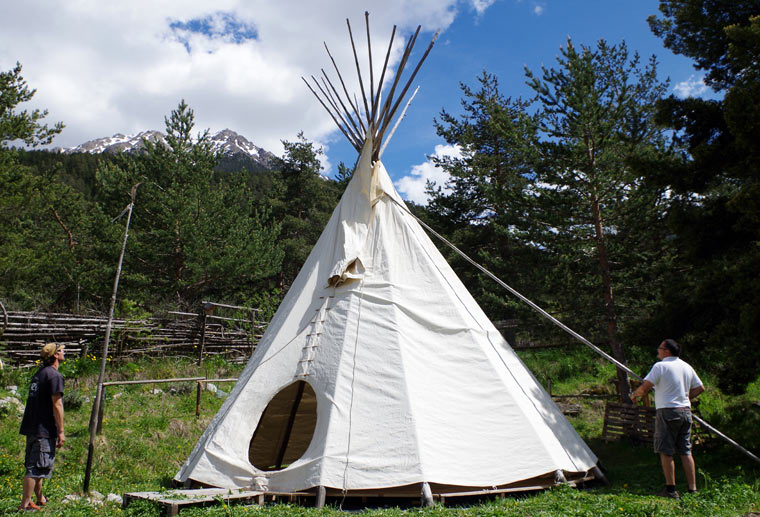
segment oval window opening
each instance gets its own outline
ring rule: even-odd
[[[297,381],[278,392],[266,407],[250,442],[248,456],[251,464],[261,470],[270,471],[283,469],[302,456],[310,444],[316,426],[317,416],[317,402],[315,393],[312,387],[304,381]]]

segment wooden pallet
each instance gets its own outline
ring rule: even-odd
[[[608,442],[618,440],[624,436],[641,443],[653,443],[656,417],[656,408],[608,403],[605,409],[604,425],[602,435],[602,439]],[[695,418],[691,428],[691,444],[696,445],[704,444],[710,437],[709,432],[702,427]]]
[[[653,444],[655,427],[656,409],[649,407],[607,402],[605,412],[602,439],[608,442],[618,440],[623,437],[627,437],[635,441]]]
[[[214,488],[206,488],[202,489],[175,489],[158,492],[140,492],[128,493],[124,495],[122,505],[125,509],[133,500],[149,500],[164,507],[168,516],[176,516],[182,508],[212,504],[222,501],[226,504],[253,502],[262,505],[269,501],[277,499],[295,500],[296,496],[313,495],[304,493],[280,493],[246,490],[241,489],[237,490]]]

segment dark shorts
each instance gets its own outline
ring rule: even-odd
[[[55,459],[56,445],[56,438],[27,436],[25,458],[26,477],[37,478],[50,478],[52,474]]]
[[[654,451],[668,455],[691,455],[691,450],[690,434],[692,423],[692,416],[689,408],[663,408],[656,411],[655,433],[654,440]]]

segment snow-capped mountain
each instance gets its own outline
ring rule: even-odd
[[[271,153],[255,145],[244,137],[229,129],[224,129],[211,137],[211,141],[213,142],[215,149],[220,150],[226,155],[245,154],[262,161],[271,161],[275,156]]]
[[[166,143],[166,136],[161,132],[153,130],[147,130],[134,135],[126,135],[118,133],[110,137],[101,138],[89,141],[74,147],[61,149],[64,154],[82,153],[99,154],[99,153],[140,152],[144,149],[144,140]],[[241,135],[229,129],[225,129],[211,136],[211,141],[215,149],[221,151],[223,155],[223,161],[234,160],[253,161],[261,167],[267,169],[271,167],[276,156],[270,152],[257,146]]]
[[[106,152],[112,153],[123,152],[136,152],[141,151],[144,147],[143,140],[147,140],[153,142],[159,141],[165,143],[165,135],[158,131],[150,130],[141,132],[135,135],[126,135],[119,133],[112,136],[91,140],[74,147],[62,149],[62,153],[69,154],[81,153],[98,154]]]

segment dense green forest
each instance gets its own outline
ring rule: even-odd
[[[0,300],[11,310],[103,311],[107,307],[125,227],[124,210],[130,202],[131,188],[138,186],[118,297],[151,312],[173,309],[194,309],[203,298],[273,308],[298,271],[341,195],[345,183],[326,179],[320,174],[319,149],[301,137],[295,142],[285,142],[286,154],[273,171],[229,170],[229,161],[219,167],[223,157],[212,149],[207,131],[194,133],[194,112],[183,101],[166,119],[168,146],[147,143],[144,154],[62,154],[36,150],[2,149],[2,237],[4,244],[0,262]],[[28,90],[18,68],[7,74],[17,90]],[[7,111],[7,115],[34,127],[38,119]],[[10,132],[3,135],[3,145],[21,134]],[[35,135],[27,143],[42,143]]]
[[[430,185],[431,202],[412,210],[474,258],[568,324],[612,352],[619,360],[652,360],[652,345],[669,336],[683,343],[690,361],[711,372],[724,390],[741,393],[760,368],[757,340],[760,322],[760,187],[759,182],[760,6],[757,1],[661,1],[660,15],[649,18],[650,29],[663,40],[664,49],[688,56],[705,75],[718,100],[673,97],[655,59],[642,59],[622,41],[581,45],[569,40],[554,63],[524,74],[535,95],[528,99],[512,98],[486,70],[477,78],[463,78],[461,106],[444,107],[434,122],[440,137],[462,149],[462,157],[437,160],[451,176],[449,190]],[[294,278],[337,203],[350,174],[342,165],[336,181],[320,175],[319,148],[302,137],[285,144],[285,155],[270,171],[237,169],[212,150],[207,132],[195,129],[193,110],[182,101],[166,118],[167,146],[146,143],[145,153],[128,155],[62,155],[32,149],[50,143],[64,125],[45,125],[46,112],[22,110],[35,91],[22,79],[20,65],[0,75],[0,300],[11,310],[101,311],[108,305],[125,222],[123,214],[134,186],[138,185],[119,296],[149,312],[194,308],[204,299],[274,308]],[[518,320],[534,340],[564,340],[521,305],[447,249],[441,250],[493,320]],[[10,149],[10,142],[23,139],[30,149]],[[624,394],[629,384],[621,372],[617,383]]]

